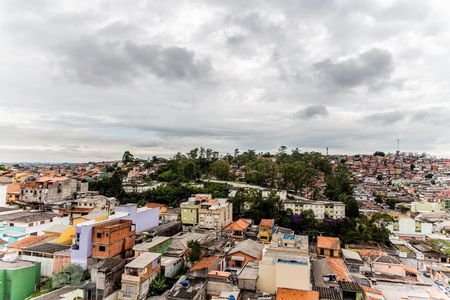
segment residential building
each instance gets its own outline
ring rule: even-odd
[[[200,228],[216,230],[222,229],[228,225],[232,222],[233,214],[232,203],[227,201],[229,199],[211,199],[202,203],[201,202],[198,212],[198,218],[199,216],[198,225]]]
[[[23,183],[21,185],[21,190],[20,201],[28,203],[47,204],[62,202],[70,199],[74,199],[76,194],[85,193],[88,191],[88,183],[65,177],[46,177],[44,176],[35,181]]]
[[[427,235],[432,234],[433,228],[432,223],[424,222],[420,220],[416,220],[406,216],[400,215],[393,223],[388,225],[387,227],[393,235],[397,236],[402,239],[414,239],[425,240]]]
[[[231,223],[224,228],[224,231],[228,237],[230,237],[236,240],[242,240],[246,238],[246,234],[248,229],[251,225],[253,221],[250,219],[245,219],[241,218]]]
[[[314,282],[313,290],[318,291],[320,295],[320,299],[364,299],[364,292],[360,284],[354,282],[342,259],[333,257],[324,257],[311,260],[312,267],[312,271]]]
[[[172,243],[168,251],[181,256],[187,258],[188,249],[189,249],[187,245],[189,241],[197,241],[200,243],[202,243],[207,239],[208,235],[206,234],[194,232],[181,232],[171,237],[173,238],[172,239]]]
[[[181,217],[181,208],[177,207],[179,208],[168,208],[165,212],[161,214],[161,219],[162,223],[168,223],[174,221],[180,221]]]
[[[316,245],[317,254],[323,256],[336,257],[340,257],[340,250],[341,250],[339,238],[335,237],[334,237],[317,236],[317,247]]]
[[[275,294],[278,288],[284,288],[306,290],[311,290],[312,288],[310,277],[311,277],[310,268],[309,256],[301,254],[288,254],[272,252],[265,252],[262,259],[259,263],[259,276],[257,282],[257,290],[271,294]]]
[[[50,243],[45,243],[41,244],[36,244],[30,247],[22,248],[19,252],[20,256],[22,260],[31,261],[40,263],[41,267],[40,268],[41,276],[46,277],[51,277],[54,272],[54,259],[55,253],[65,250],[70,249],[70,246],[58,244]]]
[[[132,250],[135,244],[135,233],[134,226],[131,220],[115,220],[110,222],[94,226],[92,232],[92,257],[100,259],[118,257],[125,258],[133,256]]]
[[[157,226],[159,221],[159,209],[153,209],[144,207],[138,209],[136,205],[129,205],[120,206],[116,207],[114,215],[110,215],[107,220],[91,220],[79,223],[76,226],[75,240],[72,246],[72,253],[71,257],[72,263],[80,265],[83,269],[87,269],[89,259],[92,255],[93,246],[92,248],[93,227],[115,220],[130,220],[133,222],[136,232],[139,233]]]
[[[121,280],[124,270],[126,262],[124,259],[116,258],[107,258],[100,261],[95,265],[91,269],[91,278],[95,278],[95,299],[105,299],[117,291],[121,289]]]
[[[0,183],[0,207],[7,207],[7,197],[8,185],[3,185],[5,184]]]
[[[271,243],[266,247],[266,251],[270,252],[290,254],[302,254],[307,255],[309,251],[309,247],[308,236],[302,235],[296,235],[293,233],[288,234],[284,234],[280,232],[276,232],[272,237]]]
[[[381,279],[382,278],[393,280],[408,282],[414,281],[418,281],[418,275],[420,272],[414,267],[408,265],[402,264],[399,258],[389,255],[370,255],[368,261],[369,265],[371,266],[371,270],[375,273],[377,278]]]
[[[144,252],[125,266],[125,270],[122,276],[122,287],[119,293],[119,299],[134,299],[139,300],[146,299],[149,289],[151,281],[160,273],[161,265],[161,260],[160,262],[161,254],[159,253]]]
[[[199,219],[198,212],[200,208],[200,204],[209,200],[213,197],[209,194],[198,194],[194,196],[196,197],[190,197],[187,202],[182,203],[180,204],[181,214],[181,220],[183,225],[192,226],[197,225]]]
[[[12,262],[0,261],[0,299],[11,300],[21,300],[25,299],[35,292],[35,287],[40,281],[40,263],[27,261],[20,261]]]
[[[238,286],[241,290],[255,292],[257,289],[257,284],[259,268],[259,262],[248,262],[241,270],[237,277],[238,277]]]
[[[71,228],[73,226],[61,224],[53,224],[53,225],[49,227],[44,230],[44,236],[48,237],[52,237],[56,240],[60,239],[64,232],[65,232]]]
[[[84,209],[89,212],[95,209],[104,210],[109,213],[113,212],[118,202],[115,197],[107,197],[102,195],[90,194],[86,194],[88,195],[71,200],[71,210],[75,215],[77,212],[82,213]]]
[[[48,300],[52,299],[65,300],[75,300],[88,299],[84,297],[84,291],[82,287],[76,286],[65,286],[63,287],[53,291],[34,298],[32,299],[35,300]]]
[[[358,252],[346,249],[342,249],[342,256],[345,263],[349,271],[353,273],[360,273],[361,269],[364,265],[364,261],[363,260]]]
[[[433,212],[438,212],[442,210],[442,203],[423,201],[420,202],[416,201],[412,201],[410,205],[410,211],[416,213],[416,212],[420,213]]]
[[[242,268],[248,262],[255,262],[261,260],[264,247],[264,245],[254,240],[247,239],[239,242],[227,253],[226,257],[227,263],[227,267],[232,268]]]
[[[160,210],[160,216],[167,212],[167,211],[169,208],[167,205],[159,203],[147,203],[145,206],[149,208],[159,208]]]
[[[71,253],[70,249],[67,249],[53,253],[53,272],[56,273],[67,267],[71,262]]]
[[[142,253],[146,252],[163,253],[167,251],[172,243],[172,237],[155,236],[148,241],[138,244],[133,247],[133,249],[135,256],[139,256]]]
[[[45,231],[46,230],[52,227],[56,224],[62,225],[69,224],[70,221],[68,217],[60,217],[56,214],[52,213],[34,212],[26,212],[14,214],[4,216],[4,220],[2,224],[0,224],[0,237],[8,242],[8,244],[14,243],[24,237],[32,235],[44,235]]]
[[[317,291],[312,291],[293,289],[282,288],[278,288],[277,291],[276,300],[293,300],[297,299],[312,300],[319,300],[319,292]]]
[[[207,257],[203,258],[195,264],[189,269],[189,275],[192,277],[199,278],[208,278],[208,273],[213,270],[217,270],[221,271],[224,269],[224,265],[225,263],[223,259],[217,256],[209,256],[211,257]]]
[[[261,219],[259,226],[258,238],[261,242],[265,243],[269,243],[271,240],[272,236],[275,232],[275,220],[273,219]]]
[[[175,283],[169,292],[166,297],[167,300],[206,300],[206,296],[207,284],[208,280],[205,278],[199,278],[183,276]]]
[[[184,259],[180,257],[163,256],[165,255],[161,256],[161,273],[167,278],[175,278],[179,273],[182,269],[184,265]]]
[[[24,238],[12,244],[10,244],[7,246],[8,250],[14,250],[18,251],[21,249],[37,244],[41,243],[45,243],[49,238],[44,236],[29,236]]]
[[[311,210],[314,212],[315,218],[320,220],[325,218],[338,219],[345,218],[345,204],[341,202],[335,201],[313,201],[306,198],[300,197],[295,198],[297,199],[287,199],[283,202],[285,210],[290,209],[294,214],[299,215],[306,210]]]
[[[7,203],[10,204],[14,203],[20,200],[21,192],[20,184],[12,184],[7,186]]]

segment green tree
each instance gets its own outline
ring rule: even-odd
[[[202,255],[201,246],[199,242],[195,240],[190,240],[192,241],[188,241],[187,245],[189,249],[188,257],[189,261],[194,262],[198,261],[200,259]]]
[[[391,209],[395,209],[395,206],[397,202],[397,200],[393,198],[387,198],[385,202],[389,207]]]
[[[123,195],[122,180],[124,175],[120,169],[116,169],[113,173],[111,177],[102,179],[97,181],[93,181],[89,182],[89,189],[93,191],[98,191],[102,195],[109,197],[115,197],[119,200]]]
[[[376,194],[375,197],[375,199],[374,199],[376,203],[380,204],[383,203],[383,198],[380,194]]]
[[[125,163],[130,163],[134,161],[134,157],[132,153],[129,151],[125,151],[122,157],[122,162]]]
[[[326,181],[326,186],[325,193],[328,198],[332,200],[336,201],[342,193],[343,194],[352,195],[354,187],[355,181],[351,173],[347,169],[344,165],[339,165],[336,169],[333,174],[328,177]]]
[[[409,208],[403,205],[399,205],[398,204],[397,209],[401,211],[400,212],[404,214],[405,213],[409,211]]]
[[[168,287],[166,278],[164,275],[158,274],[153,280],[150,285],[149,291],[147,295],[148,297],[153,296],[158,296],[163,294],[165,290],[167,290]]]
[[[52,287],[55,289],[60,288],[67,285],[79,285],[81,282],[83,278],[83,273],[84,273],[83,269],[79,266],[74,264],[69,264],[69,265],[58,272],[53,274],[52,279]]]
[[[359,208],[356,200],[351,196],[344,193],[340,195],[338,199],[345,204],[345,208],[346,216],[350,218],[355,218],[359,217]]]
[[[229,180],[231,176],[230,171],[230,166],[228,162],[224,160],[217,160],[211,164],[211,174],[214,175],[217,179],[222,180]]]
[[[291,163],[287,163],[283,165],[282,170],[283,186],[290,190],[295,190],[296,193],[302,195],[306,195],[313,190],[315,183],[317,179],[317,171],[313,168],[306,165],[300,161],[296,161]]]
[[[377,151],[372,155],[377,156],[384,157],[385,155],[385,153],[381,151]]]
[[[272,160],[268,158],[262,158],[255,161],[251,161],[245,165],[246,179],[248,183],[264,186],[271,187],[275,187],[277,177],[277,173],[278,173],[276,164]]]

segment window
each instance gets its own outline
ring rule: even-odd
[[[40,221],[40,224],[45,224],[45,221]]]
[[[33,225],[33,223],[29,223],[28,226],[28,227],[32,227]]]
[[[9,223],[10,228],[11,227],[14,227],[14,223]]]
[[[133,286],[127,285],[125,288],[125,293],[129,295],[133,294],[134,291]]]
[[[98,237],[96,238],[101,238],[102,236],[101,232],[97,232],[96,236]]]
[[[105,247],[106,246],[99,246],[99,251],[100,251],[104,252],[106,250]]]

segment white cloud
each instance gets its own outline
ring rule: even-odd
[[[435,154],[450,155],[450,137],[441,134],[447,130],[450,59],[447,54],[450,45],[448,1],[336,1],[332,0],[244,1],[140,1],[97,0],[86,3],[78,1],[24,0],[4,0],[0,5],[0,161],[76,161],[117,159],[125,149],[140,155],[169,154],[201,145],[213,147],[222,152],[252,148],[263,151],[278,149],[279,145],[322,150],[328,146],[332,152],[366,152],[395,150],[395,139],[401,138],[404,151],[429,151]]]

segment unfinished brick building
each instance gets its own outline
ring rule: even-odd
[[[133,256],[132,249],[135,244],[135,225],[129,220],[116,220],[93,227],[92,236],[92,257],[100,259],[111,258],[115,257],[118,258],[127,258]]]

